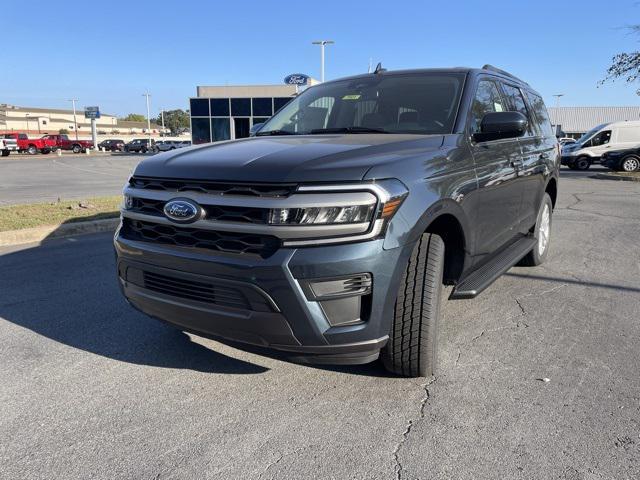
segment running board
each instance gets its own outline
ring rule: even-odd
[[[463,299],[474,298],[489,286],[500,276],[508,270],[525,256],[536,245],[536,241],[533,237],[527,236],[517,241],[498,255],[488,263],[472,273],[455,287],[449,299]]]

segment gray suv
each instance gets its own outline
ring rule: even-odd
[[[548,254],[552,214],[558,191],[559,150],[542,98],[526,82],[488,65],[482,68],[429,69],[388,72],[378,67],[374,73],[327,82],[307,89],[271,117],[252,138],[161,153],[139,163],[124,190],[122,221],[115,238],[119,284],[131,305],[151,316],[196,334],[285,351],[296,362],[359,364],[381,359],[390,372],[407,376],[431,376],[435,366],[442,285],[453,285],[449,299],[474,298],[514,264],[535,266],[543,262]]]

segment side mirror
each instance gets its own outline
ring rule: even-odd
[[[261,129],[264,124],[265,123],[255,123],[250,129],[250,136],[255,136],[257,132]]]
[[[475,141],[480,142],[501,139],[521,137],[527,132],[528,122],[526,118],[522,113],[513,111],[507,111],[505,112],[497,112],[487,113],[482,119],[480,129],[481,131],[473,135]]]

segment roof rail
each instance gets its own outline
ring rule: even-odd
[[[485,64],[482,68],[482,69],[492,71],[506,76],[514,79],[526,85],[530,85],[526,82],[525,82],[519,78],[512,74],[504,70],[498,68],[490,64]]]

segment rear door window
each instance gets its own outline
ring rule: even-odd
[[[531,106],[533,119],[542,135],[546,137],[554,137],[555,135],[546,107],[541,97],[531,92],[526,92]]]
[[[484,79],[479,82],[471,109],[470,134],[479,133],[482,119],[488,113],[507,111],[508,109],[502,97],[495,81],[487,79]]]

